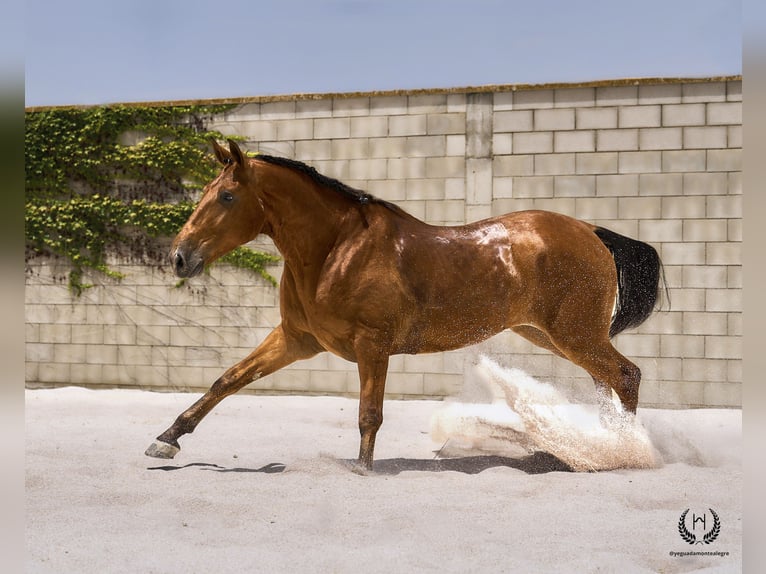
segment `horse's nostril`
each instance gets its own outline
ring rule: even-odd
[[[176,252],[173,259],[173,263],[176,271],[182,271],[185,266],[185,260],[182,254],[177,251]]]

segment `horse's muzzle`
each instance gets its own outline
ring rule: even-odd
[[[204,262],[201,256],[192,251],[187,250],[180,246],[171,251],[170,256],[170,262],[173,268],[174,272],[178,277],[185,278],[193,277],[200,274],[204,267]]]

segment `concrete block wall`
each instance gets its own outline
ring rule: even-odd
[[[615,345],[643,369],[640,403],[647,406],[741,406],[741,77],[705,79],[617,81],[570,85],[518,86],[247,99],[210,125],[226,134],[244,136],[246,149],[294,158],[313,165],[321,172],[396,203],[431,224],[453,225],[511,211],[533,208],[562,212],[654,244],[664,261],[671,306],[636,330],[616,337]],[[27,284],[27,360],[29,384],[75,384],[204,390],[230,365],[246,355],[279,321],[277,290],[246,273],[222,267],[178,290],[170,273],[121,265],[127,276],[120,284],[92,276],[98,285],[76,300],[54,278],[57,271],[52,263],[41,262]],[[387,388],[389,396],[441,396],[455,393],[473,376],[472,367],[480,353],[488,353],[504,365],[517,367],[583,397],[592,398],[592,382],[581,370],[508,332],[475,347],[443,354],[392,357]],[[357,393],[356,366],[325,353],[250,384],[249,389],[265,392]],[[253,246],[274,252],[269,240],[259,237]]]

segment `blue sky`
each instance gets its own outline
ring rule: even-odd
[[[313,0],[220,0],[214,3],[195,0],[69,0],[30,0],[26,1],[25,75],[26,106],[254,96],[306,92],[337,92],[523,83],[566,82],[631,77],[728,75],[742,73],[742,9],[740,0]]]

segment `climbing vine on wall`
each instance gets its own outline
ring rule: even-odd
[[[89,286],[82,283],[84,269],[91,269],[118,280],[122,276],[107,266],[107,254],[150,265],[164,265],[170,238],[178,232],[193,210],[195,195],[205,183],[214,178],[219,168],[209,152],[209,138],[223,138],[221,133],[206,130],[207,119],[228,109],[222,106],[105,106],[89,108],[62,108],[27,112],[25,130],[26,205],[25,218],[27,262],[40,254],[62,258],[70,264],[69,285],[76,294]],[[275,282],[264,266],[277,260],[274,256],[240,247],[221,260],[226,263],[251,270],[271,282]]]

